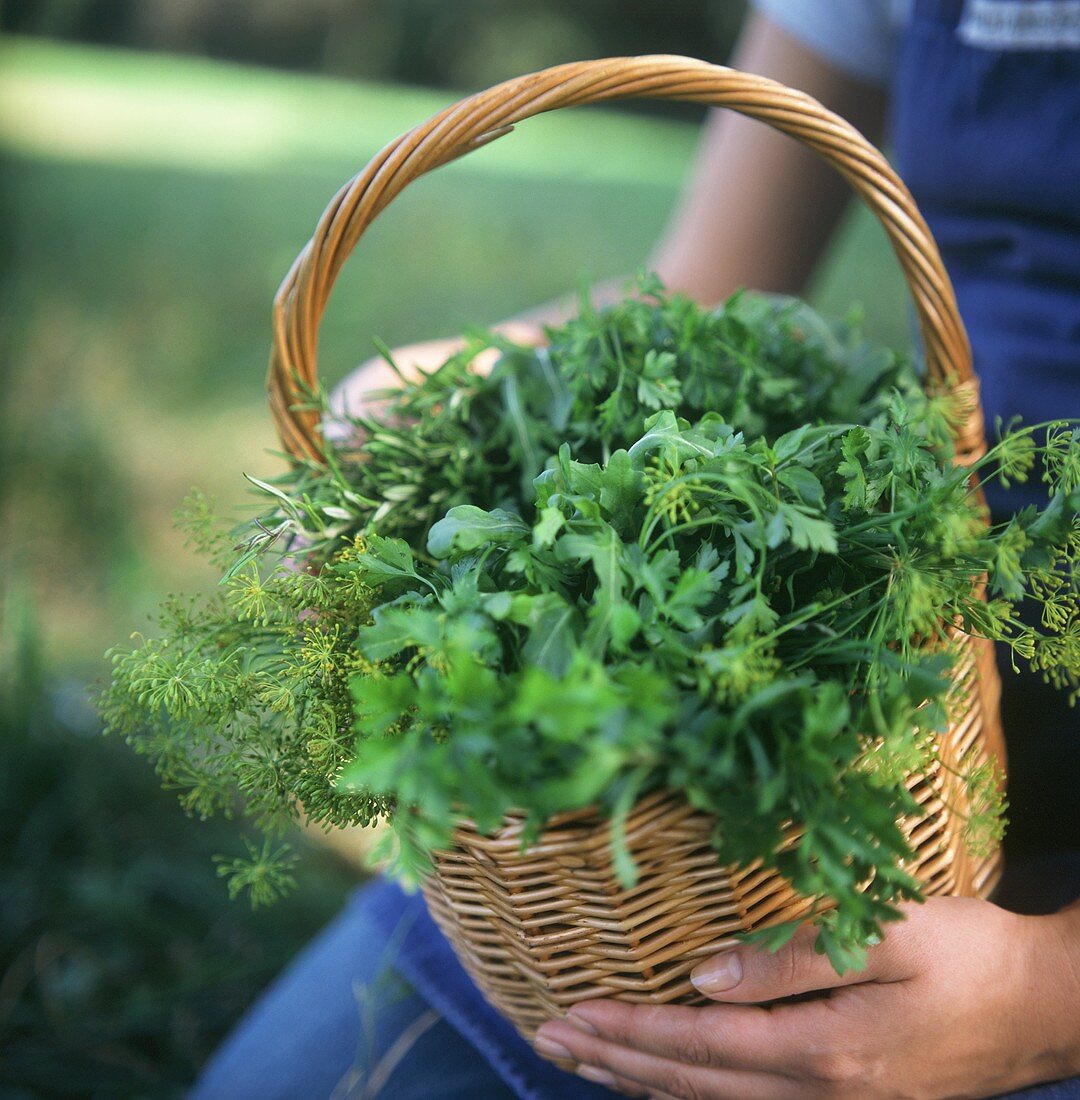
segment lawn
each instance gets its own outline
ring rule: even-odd
[[[190,824],[139,759],[99,738],[87,691],[104,674],[103,650],[139,628],[162,593],[212,583],[170,527],[170,512],[194,483],[230,504],[244,500],[241,471],[266,472],[278,461],[263,397],[271,296],[332,194],[380,146],[446,104],[438,93],[273,73],[196,60],[8,40],[0,45],[0,239],[5,243],[0,328],[7,359],[0,375],[0,623],[0,775],[6,802],[0,833],[0,1089],[6,1096],[179,1094],[215,1041],[257,990],[339,905],[356,874],[324,853],[309,851],[302,895],[262,915],[228,902],[209,857],[240,849],[234,826]],[[596,278],[637,268],[664,223],[693,149],[695,128],[679,122],[585,109],[533,121],[512,136],[418,183],[374,227],[340,281],[325,324],[320,354],[329,383],[372,352],[374,336],[392,344],[502,317],[576,285],[584,271]],[[879,230],[861,213],[850,220],[815,285],[817,304],[835,313],[862,299],[872,333],[895,343],[906,339],[906,307],[901,281]]]

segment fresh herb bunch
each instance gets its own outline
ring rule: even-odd
[[[422,874],[431,849],[446,845],[460,813],[491,831],[509,810],[524,810],[533,837],[552,813],[595,805],[611,816],[614,854],[625,882],[634,878],[620,824],[640,793],[663,785],[717,817],[713,841],[722,860],[774,865],[805,895],[831,901],[818,915],[824,947],[839,968],[850,966],[918,885],[900,866],[910,852],[896,819],[919,811],[904,776],[929,767],[952,704],[953,626],[1003,642],[1061,685],[1076,690],[1080,659],[1074,562],[1080,545],[1080,433],[1061,423],[1037,446],[1033,429],[1012,429],[975,466],[980,476],[1022,481],[1041,457],[1049,503],[989,527],[966,470],[950,462],[949,424],[963,413],[948,397],[926,399],[904,360],[865,346],[852,326],[832,330],[803,305],[740,296],[713,313],[647,283],[639,297],[550,330],[547,349],[528,349],[476,334],[466,352],[389,398],[378,420],[359,417],[352,426],[363,445],[260,486],[274,502],[240,544],[214,536],[205,503],[197,499],[187,524],[225,573],[220,595],[206,606],[170,601],[160,637],[114,653],[114,679],[102,702],[108,724],[150,755],[194,812],[230,811],[239,796],[260,827],[272,832],[302,812],[327,826],[390,819],[401,873]],[[972,760],[960,764],[971,795],[970,842],[984,845],[999,835],[1001,804],[992,770]],[[275,852],[267,848],[226,869],[266,899],[284,885]],[[470,356],[494,344],[502,357],[486,379],[469,372]],[[1028,598],[1043,606],[1041,627],[1023,625],[1018,608]]]
[[[683,296],[666,294],[656,277],[641,276],[635,296],[600,312],[584,301],[580,315],[549,331],[545,348],[525,348],[483,330],[469,334],[463,349],[418,384],[405,380],[375,416],[356,416],[343,434],[358,442],[329,451],[324,462],[302,462],[275,484],[284,494],[252,541],[253,557],[282,532],[302,530],[310,561],[322,562],[355,533],[374,531],[423,547],[429,528],[451,507],[462,504],[530,511],[534,481],[565,442],[580,462],[605,462],[614,451],[636,442],[649,415],[664,409],[691,421],[713,411],[750,437],[774,438],[805,423],[867,423],[884,410],[894,391],[921,408],[926,401],[909,361],[860,337],[858,314],[832,326],[799,300],[738,293],[720,309],[708,311]],[[493,371],[481,376],[470,367],[478,354],[493,349],[500,354]],[[927,420],[940,421],[940,410],[932,401]]]

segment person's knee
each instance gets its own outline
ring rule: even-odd
[[[383,1051],[429,1007],[394,968],[393,947],[368,915],[360,895],[310,944],[260,998],[208,1062],[191,1094],[194,1100],[296,1100],[330,1096],[349,1075],[365,1075]]]

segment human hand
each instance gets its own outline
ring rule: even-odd
[[[346,418],[371,412],[376,401],[371,394],[397,387],[402,380],[381,355],[367,360],[354,370],[332,391],[329,402],[331,417],[324,426],[324,436],[332,442],[340,442],[347,438],[350,428]],[[463,347],[465,342],[461,336],[419,342],[399,347],[391,353],[398,368],[408,377],[435,369]],[[508,321],[492,327],[497,332],[519,344],[535,346],[545,342],[544,328],[537,324],[515,321]],[[472,369],[481,374],[489,372],[498,357],[496,349],[487,349],[472,361]]]
[[[668,1100],[778,1100],[785,1098],[986,1097],[1080,1071],[1080,909],[1050,917],[1020,917],[982,900],[940,897],[904,907],[905,920],[890,926],[881,944],[869,950],[867,969],[838,977],[825,956],[814,952],[814,929],[804,928],[774,956],[745,945],[700,964],[691,975],[700,992],[721,1003],[705,1007],[633,1005],[613,1000],[586,1001],[570,1009],[565,1021],[548,1022],[537,1032],[536,1050],[549,1058],[573,1058],[582,1077],[633,1095]],[[794,1003],[767,1003],[819,990],[822,995]]]

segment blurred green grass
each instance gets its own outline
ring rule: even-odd
[[[17,1094],[164,1095],[179,1089],[238,1010],[339,904],[353,876],[324,856],[310,855],[305,895],[257,918],[226,901],[208,854],[239,847],[234,827],[189,825],[140,760],[97,738],[83,688],[104,675],[103,650],[138,629],[162,593],[212,583],[170,527],[170,513],[193,483],[231,504],[244,499],[241,471],[267,472],[277,461],[263,394],[272,295],[333,193],[382,145],[448,102],[436,93],[258,71],[218,63],[8,40],[0,45],[0,234],[5,244],[0,330],[7,361],[0,375],[0,541],[5,637],[3,764],[9,788],[2,837],[0,1023],[0,1081]],[[593,278],[637,268],[674,204],[696,133],[685,123],[587,109],[531,120],[520,132],[415,184],[374,226],[341,278],[324,325],[320,355],[330,384],[372,352],[375,335],[392,345],[498,319]],[[830,313],[862,301],[871,333],[893,344],[906,341],[906,303],[899,271],[870,217],[852,216],[815,283],[813,298]]]

